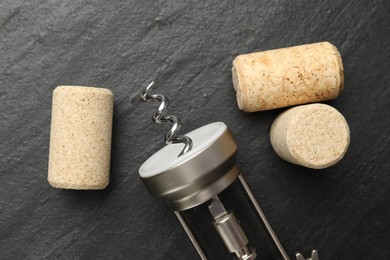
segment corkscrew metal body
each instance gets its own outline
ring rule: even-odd
[[[153,115],[152,119],[155,123],[170,122],[172,127],[165,137],[167,145],[151,156],[139,169],[140,176],[145,185],[152,194],[165,200],[174,210],[175,214],[202,260],[208,259],[206,254],[185,216],[183,212],[204,203],[208,203],[208,207],[213,219],[213,225],[229,252],[235,254],[238,260],[255,260],[257,255],[255,250],[248,247],[249,240],[233,212],[226,210],[218,195],[237,180],[256,214],[280,256],[284,260],[290,259],[272,228],[243,175],[239,170],[235,162],[235,157],[237,149],[237,145],[228,127],[222,122],[212,123],[199,128],[182,137],[178,135],[181,125],[180,119],[176,116],[168,115],[169,100],[165,95],[151,93],[156,82],[154,79],[139,96],[142,101],[157,101],[161,103],[158,109]],[[318,260],[318,252],[314,249],[311,256],[308,260]],[[177,147],[169,144],[183,143],[185,147],[181,150]],[[301,253],[296,253],[296,260],[305,260]],[[193,148],[193,139],[195,144]]]
[[[156,79],[150,83],[140,95],[140,100],[144,102],[152,101],[156,101],[161,102],[160,106],[159,106],[157,111],[154,112],[152,119],[155,123],[159,124],[162,122],[169,122],[173,125],[165,136],[165,140],[166,144],[184,143],[184,147],[179,156],[183,155],[192,149],[192,141],[189,137],[185,136],[179,136],[178,134],[180,130],[181,126],[181,121],[179,117],[172,115],[168,115],[169,100],[166,96],[159,94],[153,94],[151,93],[156,83]]]

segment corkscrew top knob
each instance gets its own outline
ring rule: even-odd
[[[239,171],[235,163],[235,156],[237,149],[237,145],[227,126],[221,122],[215,122],[199,128],[185,135],[193,140],[194,144],[192,150],[179,157],[177,155],[181,147],[174,145],[167,145],[158,151],[142,164],[139,170],[140,176],[145,185],[152,194],[165,200],[176,210],[180,211],[194,207],[209,200],[232,184],[239,174]]]

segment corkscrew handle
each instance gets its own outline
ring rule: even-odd
[[[161,94],[153,94],[151,93],[155,85],[157,78],[148,85],[140,95],[140,100],[144,102],[152,101],[156,101],[161,103],[158,108],[153,114],[152,119],[155,123],[159,124],[162,122],[169,122],[173,125],[165,136],[165,140],[166,144],[184,143],[184,147],[179,155],[180,156],[186,153],[192,149],[192,140],[187,136],[182,136],[178,135],[181,127],[181,121],[179,117],[172,115],[168,115],[169,99],[165,96]]]

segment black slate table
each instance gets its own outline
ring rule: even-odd
[[[312,248],[319,249],[320,259],[390,259],[389,219],[390,151],[390,5],[388,1],[139,1],[58,1],[7,0],[0,3],[0,259],[199,259],[169,207],[149,194],[138,177],[138,168],[143,161],[164,145],[163,137],[169,126],[152,124],[151,115],[157,104],[138,102],[140,89],[159,73],[160,77],[158,92],[169,96],[172,100],[170,112],[183,118],[183,133],[214,121],[223,121],[230,127],[239,145],[237,160],[287,252],[292,256],[298,250],[307,256]],[[338,47],[343,59],[345,71],[345,90],[339,98],[328,103],[338,109],[347,119],[351,132],[351,145],[344,159],[331,168],[317,171],[293,165],[282,160],[273,152],[269,139],[270,124],[283,109],[247,114],[237,108],[230,72],[232,59],[239,54],[320,41],[330,41]],[[47,171],[52,91],[58,85],[82,85],[108,87],[115,95],[115,104],[110,185],[103,191],[75,191],[54,189],[47,182]],[[225,196],[228,206],[241,215],[240,219],[261,259],[276,259],[277,254],[237,188],[233,186]],[[203,206],[187,213],[202,242],[213,259],[230,259],[209,222],[211,218]]]

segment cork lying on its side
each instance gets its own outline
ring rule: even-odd
[[[333,99],[337,97],[343,88],[344,76],[342,61],[339,52],[335,46],[327,42],[317,43],[260,52],[236,56],[233,62],[232,72],[233,84],[236,91],[237,101],[239,108],[246,112],[250,112],[266,110],[288,106],[307,103],[312,103],[320,101]]]
[[[350,134],[348,125],[344,117],[333,107],[323,104],[311,104],[294,107],[288,110],[279,115],[272,124],[270,135],[271,143],[276,153],[283,159],[292,163],[315,169],[321,169],[329,167],[333,165],[343,158],[348,148],[350,140]]]
[[[110,156],[114,97],[110,90],[102,88],[75,86],[59,86],[53,92],[52,114],[50,144],[48,178],[48,182],[54,187],[66,189],[103,189],[108,185],[109,181]]]

